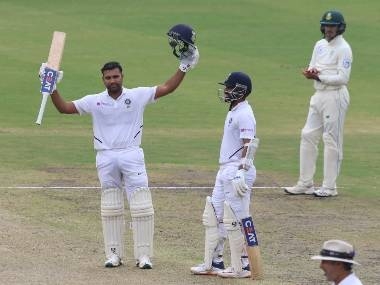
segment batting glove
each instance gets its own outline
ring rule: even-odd
[[[46,64],[45,62],[41,64],[39,71],[39,78],[42,85],[44,78],[45,74],[45,70],[47,67],[47,62]],[[56,90],[56,84],[60,82],[63,78],[63,71],[58,71],[58,75],[55,83],[53,89],[53,91]]]
[[[245,176],[246,170],[244,169],[239,169],[236,173],[234,178],[232,180],[232,185],[234,189],[239,196],[244,196],[249,189],[249,188],[245,182]]]
[[[197,47],[195,45],[194,47],[190,46],[189,47],[188,51],[184,52],[180,55],[180,64],[179,68],[182,72],[186,72],[194,68],[197,64],[199,60],[199,51]]]

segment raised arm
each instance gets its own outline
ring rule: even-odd
[[[69,101],[65,101],[60,95],[57,89],[56,90],[55,89],[51,95],[51,98],[54,105],[59,112],[65,114],[73,114],[78,113],[78,112],[73,102]]]
[[[197,65],[199,58],[199,51],[195,43],[195,32],[190,26],[183,24],[177,24],[171,28],[167,33],[169,44],[173,51],[173,55],[180,60],[180,64],[178,70],[164,83],[157,86],[155,95],[155,99],[157,99],[173,92],[181,83],[185,76],[186,72],[192,69]]]
[[[166,95],[167,95],[175,90],[181,83],[184,78],[186,73],[181,71],[179,68],[174,75],[164,83],[158,86],[157,87],[155,95],[155,99],[157,99]]]
[[[175,74],[164,83],[158,86],[156,90],[155,99],[162,97],[174,91],[180,85],[186,74],[189,70],[195,67],[198,62],[199,58],[199,53],[198,48],[195,46],[189,49],[186,53],[181,54],[180,59],[180,65],[178,69]]]

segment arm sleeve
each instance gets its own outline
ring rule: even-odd
[[[316,55],[315,57],[316,53],[317,44],[315,44],[312,55],[309,65],[308,70],[309,70],[316,67],[316,59],[315,61]]]
[[[144,94],[143,98],[140,99],[143,101],[141,101],[144,106],[145,106],[148,104],[154,103],[158,100],[155,100],[155,95],[157,87],[158,86],[154,86],[154,87],[137,87],[139,94]]]
[[[93,96],[89,95],[88,95],[76,100],[73,101],[73,102],[79,114],[82,115],[91,113],[91,105],[90,103]]]
[[[350,48],[344,48],[340,53],[338,57],[337,69],[336,74],[324,74],[319,76],[320,81],[324,84],[329,85],[336,86],[343,85],[347,85],[350,77],[352,61],[352,53]]]
[[[256,125],[255,118],[252,116],[240,116],[238,117],[239,135],[241,139],[252,139],[255,137],[256,131]]]

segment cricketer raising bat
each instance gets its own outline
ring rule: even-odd
[[[42,99],[41,104],[36,122],[36,124],[41,125],[42,120],[47,100],[50,94],[53,92],[53,88],[58,76],[58,70],[59,70],[64,48],[66,33],[57,31],[54,31],[49,53],[47,62],[45,72],[41,86]]]

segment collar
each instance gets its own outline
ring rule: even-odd
[[[238,109],[243,107],[243,106],[248,104],[248,102],[249,101],[245,100],[238,103],[238,104],[233,107],[230,111],[236,111]]]
[[[121,99],[127,92],[127,88],[123,87],[122,88],[122,93],[115,99],[109,95],[109,94],[107,89],[105,89],[104,93],[107,97],[107,98],[117,101]]]
[[[342,35],[338,35],[329,42],[327,43],[332,46],[333,46],[337,44],[341,41],[342,37]]]

